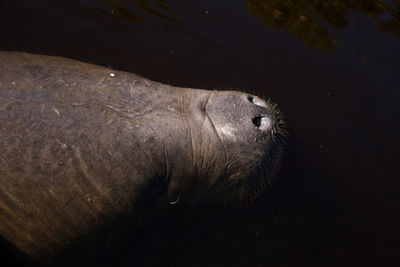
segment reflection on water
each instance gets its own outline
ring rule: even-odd
[[[283,29],[288,31],[308,45],[312,47],[327,50],[335,49],[339,43],[337,39],[331,31],[324,25],[328,24],[338,29],[343,29],[347,27],[348,23],[348,18],[354,11],[366,15],[376,22],[379,30],[390,32],[400,37],[400,2],[398,1],[391,6],[379,0],[362,1],[356,0],[295,0],[245,0],[248,7],[249,12],[265,25],[271,28]]]
[[[122,20],[135,21],[141,20],[145,19],[141,16],[137,15],[138,11],[146,13],[160,17],[171,21],[176,23],[181,24],[178,20],[170,16],[176,14],[172,9],[168,7],[168,0],[157,0],[153,1],[145,0],[134,0],[130,1],[112,0],[100,0],[104,7],[91,7],[95,10],[108,14],[112,15]],[[166,13],[170,15],[166,15]]]
[[[363,14],[375,21],[378,30],[389,32],[400,38],[400,0],[394,0],[389,4],[390,1],[372,0],[366,0],[362,1],[358,0],[299,0],[295,1],[291,0],[244,0],[250,14],[258,19],[261,23],[270,28],[275,29],[282,29],[289,32],[309,46],[315,48],[323,50],[333,50],[338,47],[340,41],[328,26],[331,26],[336,29],[344,29],[348,26],[350,15],[355,12]],[[144,17],[138,14],[142,13],[160,17],[179,24],[183,24],[177,17],[179,14],[170,7],[170,3],[166,0],[132,0],[128,1],[118,0],[98,0],[102,7],[93,7],[95,10],[106,13],[123,20],[136,21],[145,19]]]

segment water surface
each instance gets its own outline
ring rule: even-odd
[[[23,51],[68,57],[137,73],[153,80],[180,86],[210,89],[238,89],[249,90],[268,97],[279,104],[288,122],[290,133],[290,142],[281,173],[273,188],[257,202],[246,209],[227,214],[215,214],[209,218],[192,216],[177,224],[158,225],[144,234],[139,241],[132,241],[106,253],[99,262],[105,264],[115,262],[136,265],[207,266],[339,266],[395,266],[400,264],[400,177],[399,173],[400,121],[400,2],[372,0],[301,1],[255,0],[169,0],[94,0],[88,1],[0,0],[0,49]]]

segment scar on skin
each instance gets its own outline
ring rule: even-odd
[[[59,117],[60,115],[59,109],[58,111],[57,109],[53,107],[52,109]]]

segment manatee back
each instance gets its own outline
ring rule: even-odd
[[[144,167],[146,163],[152,160],[140,147],[139,143],[132,137],[141,120],[141,113],[151,99],[152,93],[160,85],[141,78],[136,75],[112,70],[102,67],[67,59],[18,53],[0,52],[0,222],[0,235],[14,244],[22,251],[36,258],[47,257],[70,245],[78,237],[84,236],[113,218],[132,213],[137,199],[142,195],[148,183],[147,178],[154,176],[154,171]]]

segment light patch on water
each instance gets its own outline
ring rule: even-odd
[[[180,195],[176,200],[169,203],[170,205],[174,205],[178,203],[180,199]]]

